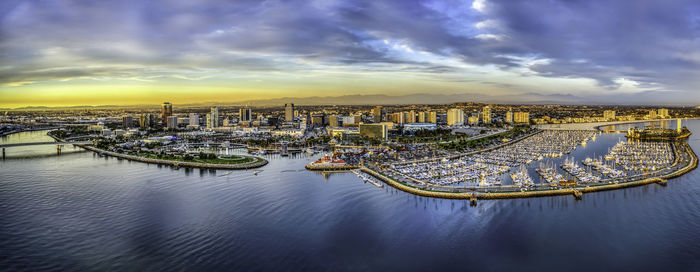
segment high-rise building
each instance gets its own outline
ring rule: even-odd
[[[432,111],[427,113],[427,118],[426,122],[431,123],[437,123],[437,112]]]
[[[668,109],[662,108],[660,109],[658,109],[658,117],[663,118],[668,118],[670,117]]]
[[[162,123],[163,125],[167,125],[167,121],[169,116],[172,116],[172,104],[168,102],[164,102],[162,105],[161,113],[162,119]]]
[[[514,122],[517,123],[524,123],[529,124],[530,121],[529,114],[528,112],[515,112],[514,115]]]
[[[239,120],[242,121],[251,121],[252,119],[252,110],[249,108],[240,108],[239,111]]]
[[[603,118],[607,121],[611,121],[616,119],[616,112],[612,110],[605,110],[604,113]]]
[[[169,116],[167,119],[167,128],[170,129],[174,129],[178,127],[178,120],[177,116]]]
[[[207,114],[207,129],[211,129],[216,128],[219,126],[219,114],[218,107],[212,107],[210,112],[211,113]]]
[[[405,112],[405,119],[406,123],[416,123],[416,112],[412,110],[409,112]]]
[[[382,106],[376,106],[373,110],[372,108],[372,113],[373,121],[376,123],[382,122],[383,111]]]
[[[294,114],[295,110],[294,108],[294,104],[290,103],[289,104],[285,104],[285,121],[290,122],[292,122],[294,118]]]
[[[424,112],[422,111],[418,113],[417,122],[422,123],[426,123],[427,121],[427,112]]]
[[[506,113],[506,122],[508,123],[512,123],[514,122],[514,118],[512,110],[509,109]]]
[[[453,109],[449,109],[447,112],[447,125],[450,126],[459,126],[464,124],[464,114],[463,110],[454,108]]]
[[[132,116],[130,115],[126,115],[125,117],[124,115],[122,122],[123,120],[123,128],[126,129],[133,128],[134,126],[134,121]]]
[[[190,113],[189,118],[189,125],[194,126],[199,126],[200,123],[199,116],[197,113]]]
[[[392,113],[390,116],[391,121],[398,124],[402,124],[405,123],[405,117],[403,112],[398,112],[396,113]]]
[[[489,124],[492,122],[491,119],[491,108],[490,106],[486,106],[483,108],[482,115],[482,119],[484,124]]]
[[[652,110],[649,111],[649,118],[652,119],[656,119],[657,117],[657,111],[652,109]]]
[[[155,114],[149,114],[143,113],[139,119],[139,124],[141,128],[150,128],[155,126],[156,119],[154,115]]]

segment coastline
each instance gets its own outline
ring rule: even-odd
[[[268,164],[268,161],[262,158],[253,156],[251,156],[259,160],[253,163],[237,164],[215,164],[207,163],[185,162],[147,158],[131,155],[124,154],[103,150],[92,146],[82,145],[75,145],[77,146],[96,153],[102,155],[114,157],[134,161],[178,167],[184,167],[208,169],[238,170],[245,170],[258,168]]]
[[[686,152],[689,153],[691,161],[685,166],[671,173],[656,177],[652,177],[641,180],[611,184],[598,185],[583,187],[564,188],[548,190],[503,192],[494,193],[486,192],[457,192],[435,191],[425,190],[404,184],[393,179],[389,176],[368,167],[361,167],[360,170],[365,173],[369,174],[397,189],[416,195],[428,197],[452,199],[469,199],[472,201],[479,199],[504,199],[521,198],[572,195],[577,198],[581,198],[583,193],[588,193],[613,190],[646,185],[654,183],[665,185],[668,179],[672,179],[680,176],[698,167],[698,157],[688,144],[684,143]]]

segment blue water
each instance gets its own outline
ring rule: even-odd
[[[0,163],[0,271],[38,270],[45,271],[157,271],[272,270],[315,271],[319,270],[428,271],[442,270],[537,271],[557,270],[572,271],[700,271],[700,175],[698,169],[669,182],[667,186],[654,185],[584,195],[580,202],[569,196],[507,200],[479,201],[475,208],[466,201],[418,197],[388,187],[380,188],[364,183],[352,174],[333,174],[327,177],[303,170],[304,165],[315,158],[272,158],[257,176],[250,171],[210,171],[178,169],[96,156],[92,153],[66,148],[59,157],[52,145],[8,149],[8,158]],[[45,140],[42,132],[30,132],[0,140],[6,142]],[[700,133],[689,141],[694,150],[700,150]],[[700,131],[700,121],[687,121],[690,131]]]

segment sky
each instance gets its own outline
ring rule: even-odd
[[[174,103],[233,102],[276,98],[381,94],[395,96],[414,94],[463,94],[464,101],[483,96],[506,97],[516,104],[521,94],[606,104],[700,104],[700,1],[533,0],[523,1],[501,0],[449,1],[371,0],[338,1],[334,0],[278,1],[170,0],[135,1],[3,0],[0,4],[0,107],[94,105],[157,104],[167,100]],[[367,101],[384,105],[390,101]]]

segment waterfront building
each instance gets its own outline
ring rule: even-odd
[[[372,113],[373,121],[376,123],[382,122],[383,120],[383,111],[382,106],[376,106],[373,110],[372,108]]]
[[[492,115],[490,106],[486,106],[483,108],[482,115],[482,119],[484,124],[491,124],[492,120],[491,119]]]
[[[167,125],[167,118],[170,116],[172,116],[172,104],[168,102],[164,102],[162,105],[161,111],[162,119],[162,123],[163,125]]]
[[[668,118],[670,117],[668,109],[662,108],[660,109],[658,109],[658,117],[661,118]]]
[[[388,140],[388,129],[387,125],[383,124],[360,124],[359,126],[359,130],[360,136],[374,139],[378,139],[384,141]]]
[[[514,116],[512,110],[509,109],[506,113],[506,122],[509,123],[513,123],[514,121]]]
[[[124,129],[134,128],[134,121],[132,116],[131,115],[127,115],[122,118],[122,125]]]
[[[252,119],[252,110],[249,108],[240,108],[239,111],[239,120],[242,121],[251,121]]]
[[[650,110],[648,115],[649,119],[656,119],[657,117],[657,111],[652,109],[653,110]]]
[[[529,124],[530,121],[529,114],[528,112],[515,112],[514,115],[514,122],[517,123],[524,123]]]
[[[290,103],[289,104],[285,104],[285,121],[290,122],[292,122],[294,118],[294,113],[295,111],[294,104]]]
[[[603,118],[607,121],[612,121],[616,119],[616,112],[612,110],[606,110],[605,109]]]
[[[218,120],[219,122],[219,114],[218,107],[212,107],[210,112],[211,113],[207,114],[207,129],[213,129],[218,127],[219,125]]]
[[[450,126],[459,126],[464,124],[464,114],[463,110],[454,108],[453,109],[449,109],[447,112],[447,125]]]

